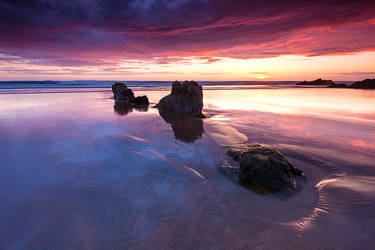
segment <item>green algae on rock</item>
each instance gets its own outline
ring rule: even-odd
[[[282,190],[287,188],[292,189],[296,189],[296,182],[295,177],[304,175],[301,170],[293,166],[279,150],[266,146],[258,144],[254,144],[241,147],[232,147],[227,149],[226,153],[234,159],[240,162],[240,166],[238,170],[239,175],[242,182],[255,183],[272,190]]]

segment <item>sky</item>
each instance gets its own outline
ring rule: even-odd
[[[186,80],[265,80],[269,81],[288,80],[310,80],[322,77],[327,79],[352,81],[375,77],[375,1],[332,0],[318,1],[296,0],[280,1],[258,0],[78,0],[1,0],[0,5],[0,80]]]

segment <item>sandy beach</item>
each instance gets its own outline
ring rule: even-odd
[[[135,95],[147,95],[152,105],[146,110],[129,109],[114,102],[111,90],[107,88],[16,88],[0,90],[0,200],[0,249],[253,249],[307,248],[322,249],[367,249],[375,244],[375,192],[375,90],[308,88],[285,85],[223,85],[204,86],[204,119],[187,118],[179,119],[163,114],[151,107],[169,92],[170,86],[141,86],[133,88]],[[300,189],[295,194],[286,196],[279,193],[262,195],[246,188],[220,171],[219,164],[228,157],[224,153],[226,147],[244,143],[262,143],[278,148],[293,164],[305,172],[306,179],[299,181]]]

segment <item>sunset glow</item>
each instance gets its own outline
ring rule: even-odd
[[[3,1],[0,7],[0,80],[64,80],[85,79],[108,80],[166,80],[185,79],[208,80],[300,80],[321,77],[337,80],[354,80],[375,77],[375,28],[374,17],[375,1],[344,2],[338,1],[321,2],[301,1],[282,3],[278,1],[199,1],[195,0],[173,1],[150,0],[112,1],[86,1],[82,0],[75,2],[52,0],[46,1],[39,0],[32,3],[25,1]]]
[[[267,249],[374,249],[375,239],[375,0],[37,0],[0,0],[0,201],[0,250],[5,249],[142,249],[170,250]]]

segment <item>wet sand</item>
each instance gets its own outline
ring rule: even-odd
[[[0,249],[242,249],[354,249],[371,249],[375,242],[375,110],[375,91],[340,89],[281,87],[207,86],[204,91],[205,113],[208,118],[202,120],[162,113],[155,109],[137,110],[114,104],[110,89],[16,89],[0,91],[0,198]],[[260,195],[245,188],[221,172],[217,166],[225,159],[224,147],[242,143],[263,143],[279,148],[293,164],[305,172],[306,180],[300,180],[301,190],[290,196],[277,194]],[[138,87],[135,95],[147,94],[151,102],[155,103],[170,91],[164,87],[156,88]]]

